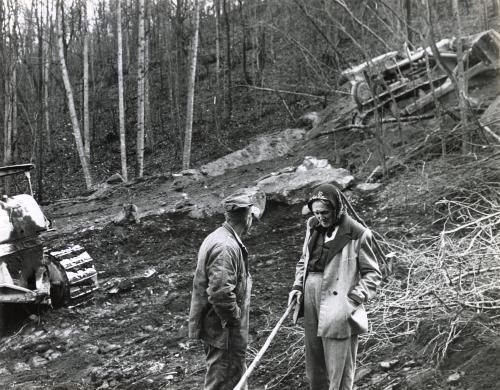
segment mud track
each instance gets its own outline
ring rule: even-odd
[[[203,238],[223,221],[221,215],[199,220],[175,215],[170,217],[155,216],[144,219],[141,223],[122,226],[110,224],[100,231],[87,231],[70,238],[84,245],[94,259],[99,273],[100,289],[96,295],[94,304],[81,308],[48,311],[24,320],[24,325],[2,341],[0,348],[0,359],[3,363],[0,387],[14,389],[84,389],[107,388],[140,389],[200,389],[204,373],[204,357],[200,343],[187,340],[187,325],[192,277],[196,263],[196,253]],[[270,205],[264,219],[255,225],[246,242],[250,252],[251,271],[255,280],[250,331],[252,346],[260,346],[285,308],[288,290],[292,282],[294,265],[301,251],[302,219],[300,209],[279,205]],[[252,378],[253,385],[262,387],[274,377],[275,372],[271,364],[265,362]],[[279,336],[270,353],[275,356],[286,351],[291,341]]]

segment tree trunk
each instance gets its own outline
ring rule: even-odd
[[[85,155],[88,162],[90,162],[90,146],[91,142],[90,138],[89,109],[89,46],[88,27],[87,8],[87,4],[85,0],[83,3],[83,113],[84,135],[84,145]]]
[[[126,157],[126,143],[125,120],[124,90],[123,79],[123,51],[122,38],[121,15],[121,1],[117,0],[117,33],[118,55],[117,60],[118,64],[118,87],[119,109],[119,123],[120,143],[121,165],[122,176],[125,182],[128,182],[128,177]]]
[[[50,28],[51,26],[49,12],[49,0],[46,0],[46,20],[44,32],[43,47],[44,62],[42,79],[43,77],[43,107],[45,130],[45,135],[47,147],[47,152],[50,154],[52,151],[51,139],[50,122],[49,99],[49,76],[51,57],[51,52],[49,43],[50,37]]]
[[[239,6],[240,21],[242,28],[242,66],[244,79],[247,84],[251,84],[251,79],[248,72],[247,67],[247,43],[248,39],[247,34],[248,36],[245,17],[244,15],[243,2],[242,0],[238,0]]]
[[[140,178],[143,177],[144,163],[144,133],[145,105],[144,100],[145,78],[145,28],[144,24],[145,20],[145,0],[139,0],[139,10],[138,33],[138,90],[137,94],[138,98],[137,123],[137,159],[136,176]]]
[[[7,74],[5,81],[5,85],[4,92],[5,99],[4,106],[4,135],[3,139],[4,145],[3,161],[4,165],[8,165],[12,163],[12,85],[11,80]]]
[[[465,97],[467,90],[466,80],[464,76],[463,50],[462,43],[462,27],[460,14],[458,0],[452,0],[453,11],[456,23],[457,49],[457,68],[458,96],[461,122],[464,133],[462,140],[462,153],[466,154],[468,152],[470,140],[470,136],[467,132],[467,117]]]
[[[36,138],[36,167],[37,199],[39,203],[43,202],[43,155],[44,139],[43,135],[45,103],[44,98],[44,72],[46,60],[44,52],[45,45],[44,40],[43,14],[42,10],[42,6],[40,6],[39,14],[37,9],[38,47],[38,58],[39,62],[38,71],[38,77],[37,96],[39,104],[39,112],[37,117]]]
[[[221,68],[220,63],[220,56],[221,58],[220,49],[220,0],[215,0],[214,4],[215,26],[215,31],[216,37],[215,41],[216,49],[216,68],[215,72],[216,78],[215,92],[213,105],[214,109],[214,120],[217,134],[220,134],[220,123],[219,118],[220,106],[220,102],[222,94],[221,92],[220,73]]]
[[[223,11],[225,24],[226,46],[226,108],[226,112],[225,119],[226,125],[231,120],[232,114],[232,96],[231,89],[232,83],[231,48],[231,42],[229,14],[229,8],[230,6],[227,2],[227,0],[223,0]]]
[[[185,135],[182,166],[183,169],[189,169],[190,165],[192,131],[193,113],[194,99],[195,81],[197,57],[200,10],[200,5],[198,0],[194,0],[194,13],[193,17],[194,21],[193,23],[194,27],[192,39],[191,51],[190,72],[188,81],[187,102],[186,122],[185,131]]]
[[[90,146],[91,142],[90,138],[89,109],[89,44],[88,27],[87,8],[87,4],[85,0],[83,3],[83,113],[84,135],[84,145],[85,155],[88,162],[90,162]]]
[[[149,4],[146,0],[145,7],[145,41],[144,58],[145,80],[144,98],[145,100],[145,128],[146,142],[148,149],[152,151],[154,147],[154,139],[151,124],[150,94],[150,75],[149,71],[150,53],[150,44],[151,38],[150,33]]]
[[[12,118],[11,122],[12,126],[12,139],[11,141],[12,153],[11,157],[13,162],[17,162],[18,154],[18,137],[17,114],[18,99],[17,94],[17,53],[14,57],[15,62],[13,66],[12,75]],[[14,49],[17,51],[17,48]]]
[[[413,47],[413,39],[411,27],[412,14],[411,13],[411,0],[405,0],[405,8],[406,12],[405,19],[405,24],[407,40],[410,47]]]
[[[57,9],[56,13],[57,29],[57,46],[63,81],[64,83],[67,99],[68,108],[72,124],[75,141],[87,189],[92,188],[92,181],[89,167],[89,163],[86,157],[79,124],[75,107],[72,87],[71,85],[64,55],[63,33],[61,16],[63,12],[62,7],[61,0],[59,0],[56,5]]]
[[[130,55],[130,34],[129,29],[130,17],[127,12],[125,19],[125,29],[124,33],[125,47],[125,68],[128,74],[128,70],[130,67],[130,60],[131,62]],[[125,0],[124,5],[125,3],[125,9],[128,9],[128,4],[129,4],[128,0]]]

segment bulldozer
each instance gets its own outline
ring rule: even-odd
[[[49,219],[45,215],[33,195],[30,173],[34,168],[34,164],[21,164],[0,167],[0,190],[2,195],[0,201],[0,306],[26,304],[48,305],[55,308],[64,306],[73,307],[81,305],[93,299],[93,292],[98,289],[97,273],[91,257],[85,249],[76,243],[62,248],[48,248],[44,246],[43,234],[54,230]],[[4,310],[0,310],[0,326],[5,319]]]

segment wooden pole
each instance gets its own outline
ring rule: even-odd
[[[233,390],[241,390],[243,389],[248,378],[258,364],[271,343],[278,331],[284,321],[296,304],[296,300],[293,300],[290,304],[287,309],[278,322],[275,326],[251,364],[247,369],[236,386],[235,386]]]

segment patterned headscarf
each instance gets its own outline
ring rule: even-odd
[[[340,194],[340,190],[335,186],[331,184],[325,183],[314,188],[309,199],[307,203],[309,209],[312,213],[312,205],[315,201],[319,200],[330,203],[333,208],[335,214],[334,217],[334,225],[337,225],[340,221],[341,217],[346,214],[346,208],[344,203]]]

